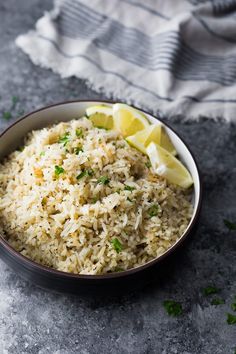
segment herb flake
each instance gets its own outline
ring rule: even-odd
[[[7,111],[4,111],[3,114],[3,118],[6,120],[8,120],[12,118],[12,116],[11,112]]]
[[[225,304],[225,300],[221,298],[216,298],[212,300],[211,303],[213,305],[217,306],[218,305]]]
[[[101,176],[97,181],[98,184],[108,185],[110,181],[110,179],[106,176]]]
[[[227,313],[227,323],[230,325],[236,324],[236,316],[230,313]]]
[[[56,177],[57,177],[61,176],[59,175],[65,172],[64,168],[60,166],[56,165],[55,168],[55,173]]]
[[[234,223],[226,219],[223,220],[226,227],[230,230],[236,230],[236,223]]]
[[[83,132],[82,128],[78,128],[77,130],[76,128],[76,136],[80,138],[83,138]]]
[[[122,246],[121,242],[116,238],[114,238],[111,242],[114,250],[118,253],[121,252],[123,247]]]
[[[235,295],[235,300],[234,301],[231,305],[232,310],[235,311],[236,311],[236,297]]]
[[[77,155],[79,155],[80,152],[84,152],[83,151],[82,147],[75,147],[74,149],[74,153]]]
[[[218,293],[219,291],[219,289],[213,286],[209,286],[203,289],[203,294],[206,296]]]
[[[182,305],[178,302],[171,300],[167,300],[163,302],[163,305],[165,309],[168,314],[169,315],[175,317],[180,316],[183,312]]]
[[[160,210],[160,208],[158,204],[154,204],[148,209],[148,213],[150,217],[150,218],[158,215],[158,213]]]
[[[89,170],[84,170],[75,178],[78,180],[84,177],[91,176],[89,177],[93,176],[94,172],[92,169],[87,169]]]
[[[12,109],[14,109],[19,100],[19,97],[17,96],[12,96]]]
[[[151,168],[151,162],[149,161],[148,160],[145,164],[147,168]]]
[[[124,190],[131,191],[135,190],[137,188],[127,185],[125,185]]]
[[[70,133],[68,132],[66,132],[63,136],[59,137],[58,143],[63,143],[63,146],[66,146],[70,139],[69,140]]]

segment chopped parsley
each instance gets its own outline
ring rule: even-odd
[[[18,149],[18,151],[22,152],[23,150],[24,152],[24,146],[20,146]]]
[[[227,322],[229,325],[236,324],[236,316],[232,314],[228,313],[227,316]]]
[[[76,129],[76,136],[78,137],[83,138],[83,132],[82,128],[78,128],[80,129]]]
[[[149,161],[148,160],[145,164],[147,168],[151,168],[151,162]]]
[[[43,150],[40,154],[40,156],[45,156],[45,152]]]
[[[3,113],[3,118],[6,120],[8,120],[12,118],[12,116],[11,112],[7,111],[6,111],[4,112]]]
[[[59,175],[65,172],[64,168],[63,168],[60,166],[56,165],[55,168],[55,173],[56,177],[59,177]]]
[[[97,181],[98,184],[102,184],[107,185],[109,184],[110,180],[107,176],[101,176]]]
[[[70,133],[68,132],[66,132],[63,136],[59,137],[58,143],[63,143],[63,146],[66,146],[70,139],[69,140]]]
[[[114,250],[118,253],[121,252],[123,247],[122,246],[121,242],[116,238],[114,238],[111,242]]]
[[[163,302],[163,305],[165,309],[168,314],[168,315],[176,317],[181,315],[183,313],[182,306],[180,303],[172,300],[167,300]]]
[[[234,301],[231,305],[232,310],[235,311],[236,311],[236,297],[235,295],[235,300]]]
[[[125,185],[124,190],[131,191],[135,190],[137,188],[127,185]]]
[[[92,199],[92,204],[94,204],[99,200],[97,199],[99,198],[95,197],[93,198]]]
[[[120,267],[116,267],[114,270],[114,272],[120,272],[124,271],[124,269]]]
[[[78,180],[84,177],[91,176],[89,177],[93,176],[94,172],[92,169],[87,169],[89,170],[84,170],[75,178]]]
[[[226,227],[230,230],[236,230],[236,223],[234,223],[226,219],[223,220]]]
[[[216,298],[212,300],[211,303],[213,305],[220,305],[225,303],[225,300],[221,298]]]
[[[206,296],[218,293],[219,291],[219,289],[213,286],[209,286],[203,289],[203,294]]]
[[[150,217],[150,218],[158,215],[158,213],[160,210],[160,208],[158,204],[154,204],[148,209],[148,213]]]
[[[84,152],[83,151],[82,147],[75,147],[74,150],[74,152],[77,156],[80,152]]]
[[[19,100],[19,97],[17,96],[12,96],[12,109],[14,109]]]

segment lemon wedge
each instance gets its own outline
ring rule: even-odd
[[[95,127],[108,129],[112,129],[113,127],[113,112],[112,107],[104,105],[96,105],[94,106],[88,107],[86,110],[86,114],[87,116],[92,122]]]
[[[129,136],[126,139],[130,144],[139,150],[144,153],[146,153],[146,147],[151,143],[149,142],[153,142],[159,145],[171,153],[171,154],[176,155],[176,150],[169,137],[165,130],[164,126],[161,124],[151,124],[151,125],[147,127],[143,130],[136,133],[135,135]]]
[[[137,132],[149,126],[149,122],[145,115],[133,108],[125,104],[124,104],[117,103],[113,105],[113,110],[114,126],[115,130],[117,130],[125,137],[132,135],[133,135]]]
[[[166,178],[170,182],[180,186],[184,188],[189,188],[193,183],[192,177],[184,165],[169,152],[163,148],[159,145],[151,142],[146,149],[148,155],[150,159],[152,166],[154,170],[157,174]]]

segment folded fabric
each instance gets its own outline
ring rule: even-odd
[[[222,117],[228,120],[236,120],[236,1],[228,0],[198,0],[111,0],[61,0],[55,2],[55,8],[36,22],[36,29],[18,37],[16,43],[32,60],[35,64],[51,69],[63,77],[75,76],[86,80],[91,87],[109,97],[132,103],[140,107],[170,116],[181,114],[188,119],[197,119],[200,115],[213,118]]]

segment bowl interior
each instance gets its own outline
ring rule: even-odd
[[[87,107],[93,105],[100,104],[103,102],[89,101],[80,101],[74,102],[62,103],[41,109],[30,114],[18,121],[5,131],[0,137],[0,160],[9,154],[22,144],[27,133],[33,130],[39,129],[61,121],[68,121],[75,118],[79,118],[83,116]],[[191,173],[194,183],[192,204],[194,208],[192,218],[186,231],[182,236],[183,237],[190,227],[196,215],[200,202],[200,180],[198,170],[195,162],[189,150],[185,144],[172,129],[167,126],[161,121],[149,114],[145,113],[150,121],[152,123],[161,122],[165,127],[178,153],[179,157]],[[110,103],[104,102],[106,104]]]

